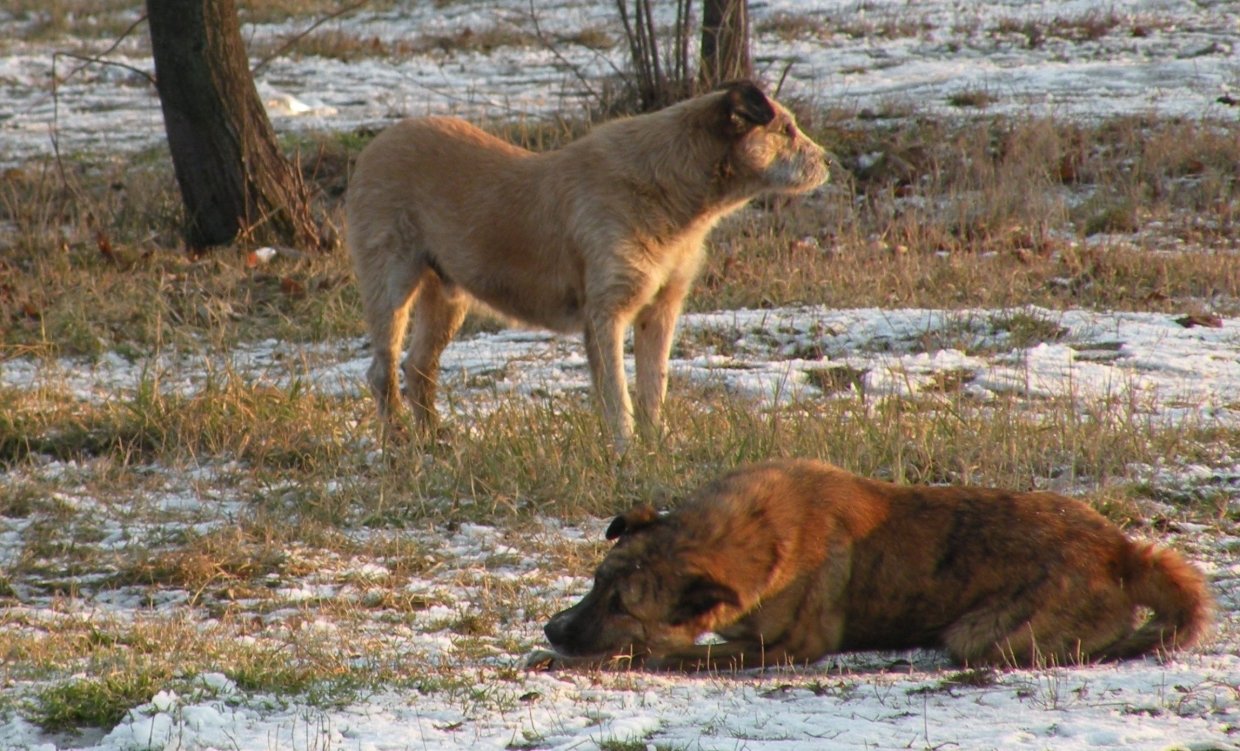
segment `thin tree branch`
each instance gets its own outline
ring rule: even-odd
[[[538,15],[535,9],[534,0],[529,0],[530,16],[534,29],[536,37],[543,46],[554,55],[559,62],[570,70],[591,97],[596,101],[601,101],[601,98],[590,84],[584,74],[561,54],[556,47],[549,42],[544,35],[538,20]]]
[[[251,75],[255,77],[276,58],[280,56],[295,46],[303,39],[323,24],[359,9],[370,2],[370,0],[359,0],[317,20],[304,30],[292,36],[282,45],[268,56],[259,60],[251,70]]]
[[[59,78],[56,72],[58,58],[63,57],[79,60],[83,63],[72,69],[64,78],[66,82],[89,65],[98,64],[118,67],[141,75],[154,87],[156,79],[148,72],[126,64],[104,59],[104,57],[112,52],[141,24],[147,20],[147,14],[143,13],[113,41],[111,45],[97,56],[87,56],[59,51],[52,53],[52,89],[53,109],[52,130],[50,136],[55,160],[63,183],[68,185],[59,145]]]

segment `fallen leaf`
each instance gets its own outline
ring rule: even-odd
[[[1175,322],[1186,328],[1191,328],[1197,326],[1213,328],[1221,328],[1223,325],[1223,319],[1218,316],[1207,314],[1190,314],[1174,320]]]
[[[303,297],[306,293],[306,289],[304,285],[298,281],[290,277],[282,277],[280,283],[282,291],[286,294],[293,297]]]
[[[108,237],[103,231],[99,231],[96,235],[97,246],[102,255],[109,260],[116,261],[116,255]]]

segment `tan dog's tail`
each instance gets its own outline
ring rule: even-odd
[[[1130,547],[1125,585],[1133,604],[1150,608],[1154,613],[1147,621],[1127,636],[1107,648],[1102,656],[1108,658],[1128,658],[1159,649],[1169,650],[1186,648],[1194,644],[1209,628],[1213,605],[1204,576],[1199,570],[1187,562],[1175,551],[1150,544],[1135,544]]]

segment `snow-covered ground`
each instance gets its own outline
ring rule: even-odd
[[[835,309],[809,307],[688,314],[683,317],[670,366],[673,376],[719,385],[762,400],[790,400],[818,390],[813,374],[841,367],[857,374],[851,387],[866,396],[909,395],[943,384],[940,375],[950,372],[966,396],[983,402],[1005,393],[1034,398],[1071,397],[1094,403],[1123,396],[1127,405],[1158,420],[1186,419],[1228,427],[1240,426],[1240,321],[1221,319],[1218,327],[1180,324],[1176,316],[1158,313],[1113,313],[1050,310],[1032,307],[1017,310]],[[325,393],[362,395],[369,356],[364,339],[304,345],[268,340],[215,356],[172,354],[147,362],[108,352],[94,362],[12,359],[0,365],[0,385],[21,386],[44,383],[84,401],[110,399],[152,377],[170,389],[193,389],[214,373],[234,372],[244,378],[285,388],[294,380],[311,383]],[[589,389],[589,373],[579,337],[515,329],[464,337],[454,342],[443,354],[443,387],[458,399],[475,400],[499,393],[550,394]],[[1012,344],[1010,329],[1032,320],[1054,335],[1030,348]],[[949,346],[927,346],[927,341],[951,340]],[[854,398],[848,387],[833,395]],[[290,363],[304,363],[291,372]]]
[[[114,727],[77,739],[47,737],[11,712],[0,712],[0,749],[377,749],[502,748],[591,749],[636,740],[658,749],[1176,749],[1240,749],[1240,529],[1224,519],[1207,527],[1174,520],[1163,537],[1206,569],[1219,599],[1219,628],[1203,646],[1186,654],[1103,666],[963,675],[930,652],[835,657],[807,670],[694,677],[560,673],[497,677],[522,655],[457,656],[444,634],[425,627],[374,625],[416,662],[463,661],[487,685],[488,699],[479,703],[449,692],[389,691],[330,709],[248,694],[220,675],[201,676],[194,691],[163,692]],[[855,111],[915,108],[953,114],[952,94],[983,91],[993,100],[986,112],[1092,117],[1145,113],[1234,118],[1238,112],[1218,100],[1240,83],[1240,14],[1234,1],[1130,0],[1108,2],[759,0],[751,3],[755,28],[794,13],[827,20],[825,33],[782,38],[772,31],[758,35],[755,51],[766,78],[775,81],[788,63],[787,93]],[[707,381],[769,400],[819,396],[813,372],[839,366],[857,374],[867,399],[927,390],[945,372],[969,398],[1068,396],[1095,404],[1119,394],[1151,419],[1235,426],[1240,417],[1240,323],[1185,327],[1163,314],[1042,311],[831,310],[809,308],[695,314],[685,318],[672,367],[677,378]],[[277,58],[258,77],[277,129],[346,129],[409,114],[450,111],[488,119],[580,109],[584,87],[556,54],[533,44],[478,52],[436,50],[394,59]],[[0,8],[0,166],[47,154],[54,134],[63,150],[124,151],[157,143],[164,137],[157,99],[145,78],[120,68],[90,65],[63,79],[80,61],[59,57],[57,98],[50,85],[55,43],[21,41],[27,17]],[[299,345],[268,341],[224,353],[167,354],[154,363],[106,355],[96,361],[0,360],[0,383],[9,388],[50,388],[90,400],[116,399],[156,372],[163,387],[192,390],[219,367],[278,384],[293,377],[326,392],[360,393],[367,354],[358,340]],[[566,605],[589,587],[589,570],[562,572],[501,529],[467,525],[457,530],[415,529],[406,532],[438,563],[405,586],[435,595],[427,620],[468,611],[479,587],[461,585],[462,578],[533,582],[531,595]],[[484,402],[509,392],[551,394],[588,388],[583,355],[575,339],[515,331],[476,335],[455,343],[445,352],[445,382],[455,399]],[[323,27],[386,40],[513,26],[532,30],[531,6],[547,36],[598,28],[620,39],[611,3],[580,0],[408,3],[351,15]],[[161,509],[160,530],[136,529],[128,503],[68,490],[64,502],[99,526],[100,545],[137,544],[178,524],[204,531],[233,523],[245,499],[208,493],[210,465],[201,476],[154,478],[131,504]],[[164,617],[190,608],[183,593],[153,604],[114,590],[70,600],[24,591],[19,583],[0,620]],[[319,562],[279,594],[294,608],[308,597],[360,597],[359,581],[386,576],[374,561]],[[1233,520],[1240,502],[1239,448],[1230,466],[1191,467],[1169,456],[1166,466],[1132,468],[1166,486],[1197,488],[1223,499]],[[592,81],[621,63],[623,45],[602,52],[563,42],[557,51]],[[538,535],[557,544],[596,545],[604,520],[572,526],[548,519]],[[69,486],[81,466],[50,460],[14,468],[0,483],[44,477]],[[1063,330],[1035,346],[1010,341],[1005,320],[1029,315]],[[0,569],[21,552],[30,520],[0,517]],[[150,72],[143,44],[127,42],[108,58]],[[256,43],[297,33],[307,21],[245,29]],[[514,627],[517,638],[536,644],[541,623],[534,618]],[[1099,36],[1081,30],[1100,20],[1107,31]]]
[[[464,661],[488,686],[487,700],[473,703],[453,694],[389,691],[341,708],[326,709],[246,695],[221,675],[203,676],[197,690],[161,693],[101,737],[76,742],[103,751],[137,748],[497,748],[589,749],[609,741],[645,740],[649,747],[680,749],[813,749],[824,748],[1111,749],[1233,748],[1240,721],[1240,530],[1229,523],[1195,525],[1167,508],[1164,540],[1182,549],[1208,573],[1219,601],[1219,625],[1206,645],[1182,655],[1092,667],[963,675],[934,653],[873,653],[832,658],[810,669],[720,676],[597,675],[568,672],[498,679],[498,671],[518,665],[522,655],[497,650],[480,661],[455,655],[449,634],[427,624],[470,611],[482,585],[461,585],[482,576],[493,582],[524,582],[529,595],[564,607],[589,588],[589,571],[562,572],[530,549],[529,538],[486,526],[407,531],[437,564],[405,585],[437,603],[410,625],[374,624],[412,662]],[[858,373],[867,399],[916,392],[946,372],[981,404],[1000,395],[1073,398],[1088,404],[1119,397],[1152,419],[1235,426],[1240,413],[1240,324],[1187,328],[1164,314],[981,310],[963,311],[800,308],[686,315],[672,369],[680,379],[710,382],[758,397],[759,403],[782,399],[857,398],[855,392],[823,395],[805,374],[843,365]],[[367,357],[360,340],[298,345],[271,340],[217,355],[178,355],[147,363],[108,355],[94,363],[13,359],[0,366],[0,385],[53,389],[90,401],[116,399],[156,375],[163,387],[192,393],[209,374],[228,370],[247,380],[281,385],[293,378],[328,393],[360,394]],[[522,331],[477,334],[455,343],[445,353],[444,382],[452,397],[466,403],[583,390],[589,386],[581,346],[574,338]],[[102,502],[69,490],[65,500],[103,529],[101,545],[143,545],[146,533],[132,522],[134,507],[161,509],[161,533],[180,523],[201,532],[232,524],[244,507],[244,498],[202,491],[214,469],[206,466],[201,477],[167,478],[162,489],[137,493],[132,503]],[[387,575],[381,561],[315,561],[312,574],[281,584],[288,611],[304,618],[306,598],[361,599],[360,579],[381,586]],[[13,618],[141,618],[143,592],[107,590],[72,603],[22,590]],[[1132,468],[1134,475],[1183,492],[1223,494],[1232,517],[1240,507],[1240,454],[1231,466],[1186,467],[1169,456],[1167,466]],[[547,519],[534,538],[593,547],[606,521],[571,526]],[[25,720],[0,722],[0,747],[57,748]],[[1013,343],[1004,323],[1018,316],[1040,320],[1056,341],[1027,346]],[[0,518],[0,567],[20,554],[29,520]],[[51,461],[17,470],[23,478],[72,479],[82,467]],[[186,593],[164,593],[159,612],[194,611]],[[526,619],[512,636],[537,645],[541,619]],[[925,342],[949,337],[970,350],[925,348]]]
[[[784,93],[846,110],[960,112],[949,103],[954,95],[983,93],[990,101],[986,112],[1091,117],[1138,113],[1233,118],[1236,111],[1218,99],[1240,95],[1240,21],[1233,0],[988,1],[928,0],[760,0],[750,3],[758,74],[773,83],[786,74]],[[583,0],[477,0],[469,2],[403,2],[378,11],[360,10],[318,28],[391,44],[412,40],[516,30],[532,41],[525,46],[499,46],[490,51],[436,47],[426,53],[345,61],[311,57],[279,57],[262,67],[256,79],[278,129],[345,129],[428,112],[454,112],[489,120],[581,111],[602,78],[624,67],[627,48],[613,3]],[[0,165],[50,151],[54,136],[62,151],[122,151],[161,142],[163,126],[157,97],[149,79],[129,69],[52,56],[56,50],[84,54],[76,42],[24,42],[21,33],[33,20],[0,8],[0,81]],[[105,59],[154,75],[141,27]],[[312,18],[247,28],[243,31],[254,44],[280,42],[309,28]],[[615,42],[602,50],[564,40],[586,29]],[[777,33],[796,18],[809,19],[797,34]],[[87,53],[103,53],[113,40],[93,41]],[[672,3],[656,3],[670,19]]]

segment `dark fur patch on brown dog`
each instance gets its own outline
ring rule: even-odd
[[[1123,658],[1193,645],[1208,628],[1212,603],[1202,574],[1172,550],[1128,539],[1116,526],[1082,503],[1053,493],[958,487],[903,486],[858,477],[825,463],[789,460],[744,467],[712,483],[668,516],[659,517],[647,506],[613,520],[607,538],[619,540],[597,569],[594,588],[577,604],[553,617],[544,630],[556,653],[541,653],[542,664],[594,664],[619,655],[634,664],[665,668],[754,667],[814,661],[831,652],[938,646],[961,663],[997,665],[1067,664],[1087,660]],[[696,639],[709,631],[724,637],[723,644],[696,646]]]

